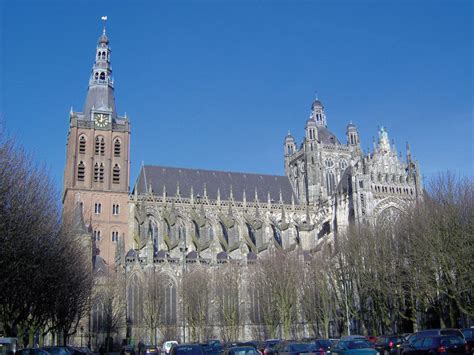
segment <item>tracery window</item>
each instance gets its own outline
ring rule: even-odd
[[[118,242],[119,238],[119,234],[118,231],[112,231],[112,242]]]
[[[96,214],[100,214],[101,212],[101,204],[102,203],[99,202],[95,203],[94,213]]]
[[[264,295],[264,291],[262,287],[257,287],[254,285],[249,286],[250,306],[250,315],[251,321],[255,324],[262,324],[264,320],[263,309],[262,305],[265,303],[263,299]]]
[[[332,168],[334,165],[334,163],[332,159],[330,158],[326,158],[325,163],[325,164],[327,168]]]
[[[160,298],[164,300],[164,308],[161,314],[162,318],[162,323],[166,325],[175,325],[177,320],[176,313],[176,286],[172,279],[168,279],[164,284],[162,288],[161,286],[162,298]]]
[[[94,181],[97,182],[103,182],[104,180],[104,167],[103,163],[95,163],[94,168]]]
[[[112,209],[113,216],[114,215],[119,215],[119,204],[113,204]]]
[[[127,292],[127,297],[128,315],[133,325],[140,325],[142,322],[142,315],[143,295],[143,291],[138,277],[135,273],[131,278],[129,284]]]
[[[92,326],[92,328],[93,332],[97,333],[103,329],[104,321],[104,304],[99,300],[93,304],[91,312]]]
[[[95,230],[93,231],[93,235],[94,241],[96,241],[97,242],[101,240],[101,231],[99,230]]]
[[[333,172],[331,171],[327,171],[326,174],[326,180],[327,194],[330,195],[334,192],[335,188],[335,177]]]

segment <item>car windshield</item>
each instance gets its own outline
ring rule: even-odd
[[[458,345],[462,345],[464,344],[464,340],[462,338],[455,336],[450,336],[448,337],[443,337],[441,340],[441,344],[444,346]]]
[[[273,340],[269,341],[266,341],[266,347],[272,348],[273,347],[279,343],[279,341],[277,340]]]
[[[312,348],[311,344],[301,343],[295,343],[293,344],[289,344],[288,347],[289,351],[294,352],[310,352],[312,351],[311,347]]]
[[[442,335],[446,335],[461,336],[462,334],[459,330],[453,329],[443,329],[445,330],[441,330],[440,333]]]
[[[359,349],[370,348],[372,347],[371,343],[367,341],[357,340],[356,341],[352,341],[346,342],[346,345],[348,349]]]
[[[466,329],[462,330],[462,332],[465,338],[468,339],[473,339],[474,337],[474,328],[470,329]]]

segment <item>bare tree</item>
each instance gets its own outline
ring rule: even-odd
[[[98,306],[96,308],[101,314],[101,315],[97,330],[101,332],[105,335],[106,343],[106,349],[107,355],[110,351],[110,343],[111,335],[115,333],[124,326],[126,301],[125,288],[125,276],[119,273],[111,273],[106,276],[101,277],[97,282],[93,299],[93,303]]]
[[[157,332],[164,324],[163,316],[165,304],[164,284],[167,279],[162,273],[158,272],[153,267],[147,274],[147,281],[144,285],[143,290],[144,294],[143,303],[143,320],[150,334],[150,338],[153,340],[153,344],[158,344]]]
[[[204,341],[207,335],[208,330],[209,310],[211,291],[210,292],[211,285],[209,281],[209,277],[208,272],[196,266],[196,268],[189,272],[185,273],[182,282],[182,296],[184,304],[185,314],[184,314],[187,325],[190,330],[191,339],[195,341]]]
[[[240,281],[239,270],[239,266],[231,263],[227,263],[219,266],[216,271],[215,286],[216,306],[218,322],[220,328],[221,338],[226,342],[238,340],[240,327],[239,302],[239,287]]]
[[[58,194],[43,167],[32,163],[33,159],[28,155],[11,139],[6,138],[0,131],[0,290],[0,321],[7,336],[16,336],[28,330],[51,330],[61,334],[61,343],[65,342],[67,337],[76,331],[77,323],[86,311],[86,302],[90,288],[90,275],[87,271],[91,261],[83,257],[80,243],[67,227],[67,223],[62,224]]]

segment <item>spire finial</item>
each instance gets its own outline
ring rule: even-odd
[[[101,19],[103,22],[103,35],[106,35],[106,26],[107,16],[102,16]]]

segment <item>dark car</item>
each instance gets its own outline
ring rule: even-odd
[[[353,340],[341,340],[332,348],[331,353],[339,354],[343,355],[352,354],[380,354],[373,348],[373,344],[368,341],[369,340],[363,339],[355,339]]]
[[[332,344],[330,340],[326,339],[318,339],[310,342],[310,343],[313,347],[313,352],[318,355],[330,354],[331,350]]]
[[[465,338],[462,333],[459,329],[442,328],[438,329],[433,329],[423,330],[412,334],[407,337],[405,342],[400,345],[399,349],[398,354],[405,354],[417,340],[423,337],[434,336],[440,336],[444,335],[457,336],[463,339]]]
[[[130,346],[123,346],[121,350],[120,355],[135,355],[135,352],[134,347]]]
[[[239,346],[251,346],[255,348],[257,350],[263,352],[265,347],[264,343],[260,341],[252,340],[253,341],[239,342],[236,344]]]
[[[403,343],[405,342],[405,338],[401,336],[395,336],[397,335],[393,336],[382,336],[378,337],[374,344],[374,348],[381,354],[398,354],[398,350]]]
[[[158,346],[156,345],[144,345],[142,354],[147,355],[158,355],[160,352],[160,350]]]
[[[257,349],[253,346],[230,346],[225,350],[224,354],[227,355],[260,355],[260,354]]]
[[[461,330],[467,343],[467,347],[469,352],[474,353],[474,328],[466,328]]]
[[[19,355],[50,355],[46,350],[38,348],[26,348],[24,349],[19,350],[14,354]]]
[[[275,354],[275,350],[276,346],[282,341],[279,339],[267,339],[269,340],[265,340],[264,345],[263,354],[266,355],[273,355]]]
[[[172,346],[170,351],[170,355],[206,355],[206,353],[203,347],[199,344],[176,344]]]
[[[221,354],[224,350],[224,349],[220,341],[218,340],[212,340],[205,343],[202,343],[200,344],[204,349],[207,355],[217,355]]]
[[[86,354],[86,353],[76,348],[69,346],[52,346],[48,347],[45,347],[39,348],[52,355],[82,355]]]
[[[427,336],[419,337],[416,341],[403,351],[403,354],[409,355],[436,354],[464,354],[466,351],[466,344],[464,339],[460,337],[451,335],[443,336],[437,335],[435,336]]]
[[[275,350],[278,355],[295,355],[309,353],[314,353],[314,346],[310,343],[296,342],[286,341],[284,342],[280,342],[276,348]]]

